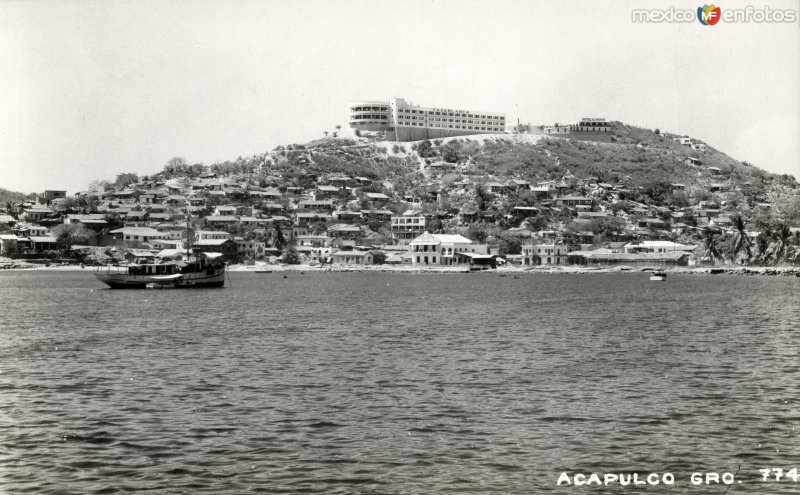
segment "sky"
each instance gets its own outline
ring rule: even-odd
[[[566,123],[585,117],[600,117],[695,137],[726,153],[776,173],[800,174],[800,23],[726,23],[704,26],[696,18],[687,23],[633,23],[634,8],[697,10],[698,2],[581,0],[571,2],[519,0],[367,0],[161,1],[139,0],[0,0],[0,187],[27,193],[48,189],[85,190],[92,180],[112,180],[123,171],[146,175],[160,171],[171,157],[207,164],[262,153],[279,145],[307,142],[340,125],[347,127],[347,101],[404,98],[420,105],[504,112],[509,123]],[[767,1],[759,6],[800,11],[800,0]],[[744,9],[750,2],[727,0],[717,5],[724,9]]]

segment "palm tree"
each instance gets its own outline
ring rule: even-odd
[[[704,257],[709,258],[715,265],[722,257],[717,245],[716,231],[711,229],[706,229],[705,234],[705,248]]]
[[[792,245],[787,249],[786,260],[794,264],[798,264],[800,261],[800,231],[795,231],[793,236],[788,240]]]
[[[775,256],[776,262],[785,259],[788,251],[790,238],[792,233],[787,224],[780,223],[774,233],[777,239],[778,243],[775,249]]]
[[[774,252],[770,245],[771,232],[769,228],[764,228],[764,230],[758,235],[756,239],[756,243],[758,250],[758,260],[762,263],[768,262]]]
[[[745,223],[741,216],[737,214],[731,220],[736,231],[733,248],[733,256],[735,257],[741,249],[744,249],[747,255],[747,261],[749,262],[752,256],[751,246],[751,242],[745,230]]]

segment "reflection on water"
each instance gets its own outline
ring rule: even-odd
[[[174,493],[543,493],[575,493],[555,484],[560,472],[673,472],[677,480],[672,488],[647,487],[646,493],[722,493],[724,486],[692,487],[688,481],[692,471],[739,471],[742,483],[730,493],[799,493],[800,483],[756,484],[760,467],[800,467],[800,278],[673,276],[665,283],[650,283],[645,275],[527,275],[517,279],[493,275],[291,274],[234,273],[225,289],[114,291],[105,289],[88,273],[0,272],[0,489],[9,492],[109,493],[134,490]],[[638,489],[611,487],[602,493],[635,493]]]

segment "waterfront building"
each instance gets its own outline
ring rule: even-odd
[[[385,132],[388,138],[398,141],[409,141],[478,134],[490,134],[505,133],[505,117],[503,113],[435,107],[424,107],[411,104],[400,98],[393,98],[389,102],[371,101],[348,102],[349,126],[354,130],[374,131]]]
[[[251,239],[246,240],[242,237],[235,237],[234,241],[237,247],[237,251],[240,259],[249,257],[252,258],[260,258],[264,256],[266,252],[266,243],[262,241],[258,241]]]
[[[370,251],[345,250],[335,252],[331,256],[331,262],[333,263],[349,265],[371,265],[374,261],[373,253]]]
[[[448,266],[469,263],[469,259],[474,256],[489,256],[488,246],[484,244],[476,244],[471,240],[460,235],[444,234],[431,234],[426,231],[409,243],[412,256],[412,265],[417,266]]]
[[[296,241],[295,248],[298,253],[305,256],[310,259],[327,260],[330,256],[332,252],[332,247],[333,239],[325,235],[300,235],[294,240]]]
[[[522,264],[526,266],[541,265],[563,265],[568,263],[568,253],[577,250],[577,247],[559,242],[552,242],[540,244],[523,244],[522,249]]]

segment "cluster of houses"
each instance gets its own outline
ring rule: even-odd
[[[478,243],[458,233],[431,233],[431,224],[455,220],[463,226],[476,222],[497,222],[497,213],[463,207],[459,212],[438,211],[424,215],[420,213],[421,202],[438,202],[455,187],[464,190],[475,186],[468,179],[445,186],[435,181],[422,190],[423,198],[393,198],[385,193],[363,190],[373,182],[368,178],[332,174],[324,176],[310,175],[305,187],[284,186],[277,178],[261,188],[246,180],[207,173],[193,179],[141,178],[122,189],[79,193],[75,196],[89,213],[75,213],[75,208],[62,208],[67,199],[66,191],[49,190],[30,201],[14,205],[15,212],[0,213],[0,255],[34,257],[46,251],[65,248],[51,231],[58,225],[79,225],[93,233],[86,245],[90,246],[124,246],[139,256],[156,255],[161,251],[186,249],[188,242],[195,252],[221,252],[228,261],[273,260],[292,247],[302,261],[313,264],[335,263],[359,265],[381,263],[421,266],[457,266],[492,267],[506,262],[523,266],[579,264],[688,264],[697,245],[674,241],[694,229],[709,227],[731,228],[731,218],[714,203],[700,202],[691,207],[677,208],[631,203],[626,211],[607,208],[629,190],[622,184],[570,180],[531,182],[519,179],[481,184],[482,189],[499,198],[524,191],[536,199],[537,206],[515,206],[510,214],[516,226],[503,233],[518,238],[522,250],[517,254],[501,252],[497,243]],[[548,229],[530,229],[530,218],[567,211],[577,225],[614,217],[624,222],[625,228],[605,235],[601,244],[590,229],[565,232],[563,222]],[[685,184],[672,184],[674,192],[686,190]],[[691,215],[692,226],[681,221]],[[87,246],[73,245],[72,250]],[[397,214],[399,204],[405,209]]]

